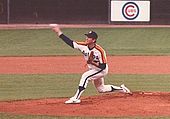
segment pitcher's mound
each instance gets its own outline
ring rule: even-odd
[[[68,99],[64,98],[52,98],[48,99],[28,100],[16,101],[0,102],[0,112],[3,112],[15,114],[23,114],[40,115],[44,115],[65,116],[82,116],[109,117],[142,116],[170,116],[170,93],[156,92],[134,92],[133,95],[129,95],[120,93],[113,93],[97,95],[96,96],[82,97],[82,103],[78,104],[64,104],[64,102]]]

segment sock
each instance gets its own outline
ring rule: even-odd
[[[82,93],[84,92],[85,88],[81,86],[80,85],[74,97],[77,99],[79,99]]]

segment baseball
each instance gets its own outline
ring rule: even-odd
[[[50,27],[54,27],[58,26],[58,24],[49,24]]]

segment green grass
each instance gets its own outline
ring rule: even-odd
[[[3,119],[169,119],[169,117],[63,117],[49,116],[45,116],[31,115],[12,115],[0,113],[0,118]]]
[[[102,45],[109,55],[169,55],[170,53],[170,33],[169,35],[170,29],[168,28],[97,28],[93,29],[83,28],[77,28],[69,29],[71,28],[67,29],[63,29],[64,33],[74,40],[78,40],[83,41],[85,38],[84,33],[86,33],[90,30],[93,30],[97,32],[99,36],[98,43]],[[64,43],[58,38],[57,38],[56,34],[49,29],[41,29],[39,30],[35,29],[33,30],[0,30],[0,56],[26,56],[49,55],[79,55],[81,54],[77,51],[73,50]]]
[[[78,75],[57,75],[53,74],[55,75],[0,75],[0,100],[8,100],[27,99],[33,99],[51,97],[69,97],[73,95],[76,90],[78,86],[80,76]]]
[[[117,117],[113,118],[115,117],[109,117],[111,118],[107,117],[108,118],[104,117],[64,117],[50,116],[45,116],[31,115],[13,115],[0,113],[0,118],[3,119],[169,119],[169,117],[120,117],[122,118]]]
[[[0,75],[0,101],[6,100],[10,100],[31,99],[45,98],[56,97],[70,97],[74,94],[77,89],[79,83],[79,79],[81,75],[74,74],[60,75],[55,74],[51,75]],[[156,91],[169,92],[170,90],[170,75],[108,75],[105,79],[105,83],[108,84],[112,84],[120,86],[123,83],[127,85],[132,91]],[[98,94],[91,82],[90,82],[86,90],[83,95],[83,96],[92,95],[96,95]]]

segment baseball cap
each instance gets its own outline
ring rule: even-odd
[[[97,39],[98,37],[97,33],[93,31],[90,31],[86,34],[85,35],[89,38]]]

